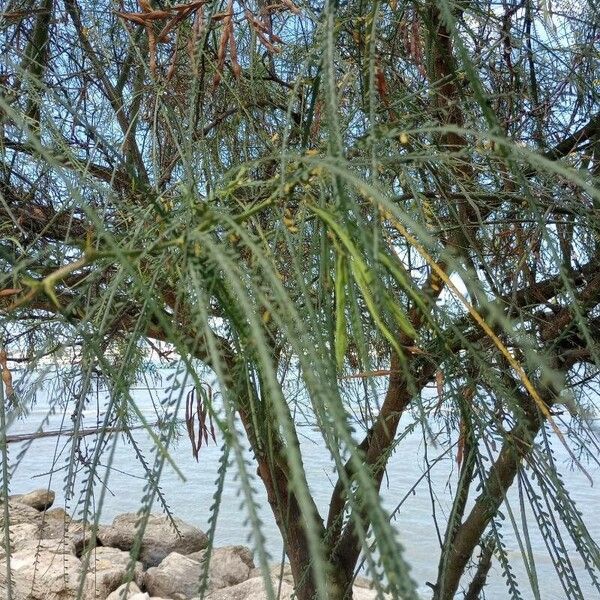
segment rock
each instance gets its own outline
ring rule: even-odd
[[[85,551],[89,550],[98,544],[98,540],[92,541],[92,524],[72,519],[70,515],[62,508],[57,507],[42,514],[41,537],[49,539],[67,539],[74,544],[74,552],[77,556],[81,557]]]
[[[75,555],[55,553],[43,549],[38,551],[29,548],[24,550],[13,553],[11,557],[11,572],[14,583],[14,600],[64,600],[68,598],[76,598],[80,584],[81,561]],[[94,583],[86,578],[83,583],[81,600],[95,600]],[[6,570],[6,561],[0,561],[0,572],[4,574]],[[5,577],[0,583],[0,589],[6,586]]]
[[[12,544],[16,549],[21,544],[30,542],[38,538],[40,528],[38,523],[21,523],[14,525],[10,525],[9,530],[10,539]]]
[[[55,554],[66,554],[75,555],[75,547],[72,541],[66,538],[58,539],[36,539],[35,538],[21,541],[18,546],[16,546],[17,551],[30,552],[34,553],[43,551]]]
[[[210,554],[209,577],[209,591],[235,585],[249,579],[251,571],[255,568],[252,552],[248,547],[237,545],[217,548],[213,548]],[[206,550],[187,555],[190,558],[202,562],[206,554]]]
[[[55,491],[44,489],[38,489],[23,495],[13,496],[9,499],[28,506],[29,506],[41,512],[51,507],[55,499]]]
[[[70,527],[73,522],[78,523],[71,518],[71,517],[61,506],[42,512],[41,519],[41,535],[45,538],[59,538],[64,537],[65,533]]]
[[[132,581],[129,584],[125,583],[112,592],[107,596],[106,600],[133,600],[134,597],[137,600],[147,600],[150,596],[147,594],[142,592],[136,583]]]
[[[186,600],[198,594],[201,575],[203,571],[203,567],[201,563],[189,557],[173,552],[162,561],[158,567],[150,567],[144,575],[144,585],[147,591],[154,596],[163,596],[170,597],[176,600]]]
[[[363,587],[354,585],[353,588],[353,600],[377,600],[378,598],[382,598],[385,600],[391,600],[391,595],[389,594],[378,595],[377,590],[375,589],[370,589]]]
[[[94,536],[90,525],[79,524],[67,533],[74,545],[75,554],[79,557],[96,547],[101,547],[98,538]]]
[[[198,594],[200,582],[205,567],[202,562],[206,555],[206,551],[200,551],[186,556],[176,553],[172,553],[163,560],[158,567],[149,568],[144,577],[144,586],[150,594],[170,597],[176,600],[185,600]],[[210,562],[208,570],[208,592],[238,584],[246,580],[254,566],[251,550],[244,546],[229,546],[213,549],[210,555]]]
[[[286,563],[283,567],[283,572],[280,564],[274,565],[270,567],[271,578],[278,581],[281,579],[285,582],[293,586],[294,582],[290,565]],[[249,578],[263,577],[260,567],[257,567],[252,570],[249,575]]]
[[[229,587],[214,591],[206,596],[206,600],[267,600],[266,586],[262,577],[254,577],[234,586]],[[280,600],[290,600],[293,593],[293,586],[283,580],[279,590],[279,583],[276,579],[272,581],[275,594]],[[278,590],[280,591],[279,597],[277,596]]]
[[[373,587],[372,581],[363,577],[356,577],[353,586],[353,600],[375,600],[377,597],[377,592]],[[293,587],[294,583],[290,565],[286,563],[283,568],[283,574],[281,565],[273,565],[270,570],[272,580],[275,591],[280,579],[286,585]],[[254,568],[250,574],[250,579],[262,579],[261,568]],[[225,598],[220,597],[214,597],[211,593],[210,600],[225,600]],[[387,594],[382,597],[385,599],[392,598]],[[253,596],[253,600],[258,600],[260,596]],[[260,597],[266,600],[267,596],[265,591],[265,595]],[[231,600],[237,600],[237,595],[236,598]]]
[[[35,509],[29,506],[13,501],[9,501],[9,524],[10,526],[24,523],[35,524],[40,522],[40,513]],[[0,503],[0,532],[4,527],[4,503]]]
[[[39,526],[34,523],[21,523],[9,526],[9,533],[11,544],[11,549],[13,552],[21,549],[23,545],[29,543],[33,540],[37,539],[39,532]],[[4,546],[3,531],[2,532],[2,540],[0,548],[0,559],[4,558],[6,554]]]
[[[173,519],[176,524],[178,532],[173,528],[170,519],[162,515],[152,514],[149,518],[145,529],[139,558],[146,567],[158,566],[163,559],[173,552],[185,555],[204,549],[208,543],[208,539],[205,533],[177,518]],[[134,513],[126,513],[115,518],[111,526],[101,527],[98,533],[98,537],[104,546],[110,546],[129,551],[133,546],[136,535],[136,523],[139,517]]]
[[[75,599],[79,589],[82,571],[86,569],[83,584],[82,600],[103,600],[126,580],[130,559],[128,553],[112,548],[96,548],[90,552],[88,565],[73,554],[60,552],[60,548],[67,540],[51,540],[44,539],[37,541],[32,539],[29,547],[11,554],[11,566],[16,588],[15,600],[58,600]],[[141,582],[143,572],[141,562],[135,565],[133,576],[136,593],[141,593],[137,584]],[[0,569],[6,569],[6,563],[0,560]],[[48,549],[48,544],[54,545],[54,551]],[[147,600],[145,595],[137,600]]]
[[[35,523],[23,523],[10,526],[10,532],[12,556],[17,552],[21,556],[38,554],[44,552],[55,554],[75,554],[75,547],[72,541],[66,538],[58,539],[48,539],[39,537],[40,527]],[[0,548],[0,560],[5,559],[6,555],[4,548]]]
[[[89,556],[89,561],[87,565],[87,578],[93,582],[99,598],[105,598],[112,592],[128,580],[128,571],[131,560],[128,553],[115,548],[103,547],[98,547],[91,550],[89,554],[82,558],[82,568],[85,566],[86,560]],[[141,586],[143,575],[143,568],[141,562],[136,562],[133,572],[133,583]]]
[[[354,582],[354,587],[362,588],[367,589],[373,589],[374,586],[372,581],[371,580],[364,577],[358,576],[356,576]]]

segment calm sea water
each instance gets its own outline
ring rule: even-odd
[[[400,449],[391,459],[382,494],[386,508],[391,512],[408,493],[408,499],[396,513],[394,523],[423,598],[431,596],[425,582],[435,580],[440,545],[433,519],[434,511],[442,534],[456,477],[447,475],[456,470],[452,457],[442,458],[431,470],[431,488],[423,474],[427,468],[426,457],[431,465],[442,452],[441,448],[425,443],[421,433],[412,433],[402,443]],[[172,456],[185,481],[167,464],[161,478],[161,488],[170,507],[175,515],[206,530],[214,493],[219,459],[221,455],[219,440],[201,449],[198,462],[192,457],[190,444],[183,429],[183,434],[172,447]],[[75,501],[66,506],[63,485],[72,444],[64,437],[38,439],[29,444],[24,455],[20,457],[11,482],[11,493],[22,493],[35,488],[49,487],[57,492],[56,506],[63,506],[72,512],[76,510]],[[109,478],[104,468],[95,489],[96,502],[104,486],[105,496],[101,512],[101,522],[110,522],[117,514],[138,510],[144,491],[145,477],[143,468],[135,458],[130,444],[121,437],[117,443]],[[591,464],[587,468],[595,482],[593,487],[581,471],[569,467],[569,455],[557,441],[555,447],[570,494],[583,514],[594,539],[600,542],[600,469]],[[252,547],[251,530],[234,467],[230,466],[223,494],[216,533],[217,545],[246,543]],[[333,469],[317,432],[310,426],[300,428],[302,452],[311,490],[324,515],[334,481]],[[529,527],[542,599],[560,600],[565,596],[546,549],[543,537],[531,518]],[[46,431],[70,427],[69,412],[59,411],[48,418],[50,390],[39,392],[37,402],[27,417],[12,423],[9,434],[35,431],[47,417]],[[281,558],[282,548],[279,535],[259,480],[255,479],[256,499],[266,538],[267,548],[275,562]],[[524,598],[533,598],[520,554],[517,538],[506,520],[503,533]],[[585,600],[600,597],[592,586],[572,543],[567,535],[563,537],[570,552],[570,558],[579,576]],[[494,560],[486,596],[492,599],[510,598],[498,562]],[[156,420],[154,405],[165,392],[135,391],[134,395],[144,416],[151,422]],[[147,432],[140,430],[133,435],[141,451],[152,464],[152,442]],[[9,444],[10,460],[13,465],[27,445],[21,442]],[[94,426],[98,418],[98,408],[90,409],[84,418],[83,427]],[[517,495],[511,492],[508,501],[518,523],[521,519]],[[82,441],[82,457],[93,444],[93,436]],[[102,460],[105,468],[110,452],[109,447]],[[103,400],[101,394],[97,399],[101,413]],[[437,507],[432,508],[431,495],[437,499]],[[81,490],[83,475],[77,480]]]

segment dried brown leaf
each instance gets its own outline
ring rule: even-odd
[[[300,14],[300,9],[290,0],[281,0],[282,4],[287,8],[294,14]]]
[[[437,370],[435,374],[435,378],[437,393],[439,401],[440,402],[444,401],[443,400],[443,394],[444,376],[442,371],[441,370]]]
[[[12,376],[7,363],[8,358],[5,349],[0,352],[0,366],[2,370],[2,380],[4,383],[7,398],[12,399],[14,395],[14,390],[12,380]]]
[[[229,11],[223,11],[225,12],[217,13],[212,16],[212,20],[216,21],[220,21],[229,18],[233,16],[233,13]]]
[[[239,79],[242,71],[237,58],[237,48],[233,31],[229,38],[230,46],[230,53],[232,66],[232,70],[235,78]]]
[[[22,288],[6,288],[2,290],[0,290],[0,297],[6,297],[12,295],[18,294],[18,293],[22,292]]]
[[[459,468],[462,463],[464,455],[465,443],[465,428],[463,420],[461,418],[460,425],[460,430],[457,448],[456,461]]]

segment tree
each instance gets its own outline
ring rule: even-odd
[[[568,531],[597,590],[600,551],[570,499],[554,460],[550,440],[567,445],[577,468],[596,458],[597,440],[585,419],[597,399],[600,320],[599,195],[600,131],[596,10],[594,4],[426,0],[352,3],[211,1],[94,3],[83,0],[11,1],[2,14],[1,304],[5,380],[14,361],[27,361],[30,376],[5,389],[4,421],[16,418],[42,358],[72,359],[79,386],[72,394],[74,427],[78,428],[92,377],[105,381],[112,394],[90,467],[94,469],[119,427],[127,431],[136,406],[128,390],[152,349],[174,351],[195,383],[205,429],[213,419],[225,441],[223,465],[232,459],[239,472],[249,514],[254,519],[253,473],[245,462],[238,427],[241,423],[287,551],[298,598],[349,598],[361,554],[376,585],[396,597],[415,598],[415,588],[379,495],[387,463],[402,456],[401,419],[438,432],[458,463],[459,476],[443,538],[434,599],[480,598],[493,555],[500,561],[513,597],[521,597],[499,530],[504,496],[517,478],[545,537],[567,598],[583,597],[577,575],[564,555],[559,529]],[[337,473],[327,515],[321,513],[310,493],[299,447],[295,402],[307,402]],[[157,484],[176,425],[167,420],[154,436],[157,450],[154,466],[148,466],[148,504],[161,493]],[[206,368],[219,381],[223,411],[202,391]],[[254,541],[263,567],[266,561],[257,522]],[[357,392],[363,409],[359,420],[352,409]],[[90,515],[93,477],[84,509]]]

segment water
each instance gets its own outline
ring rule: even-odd
[[[451,500],[447,473],[457,470],[450,457],[443,458],[433,467],[431,490],[422,475],[426,469],[424,441],[421,432],[408,435],[390,462],[382,494],[386,508],[391,512],[402,498],[415,486],[408,498],[395,516],[394,523],[423,598],[430,596],[426,581],[434,582],[439,556],[439,541],[433,519],[432,495],[437,499],[435,510],[442,535]],[[218,463],[221,453],[219,440],[201,449],[198,462],[192,457],[190,444],[184,432],[172,447],[172,455],[186,482],[170,466],[166,465],[161,481],[161,488],[170,507],[175,515],[206,530],[214,494]],[[32,442],[17,467],[11,482],[11,494],[23,493],[35,488],[49,487],[57,492],[56,505],[75,511],[74,502],[65,507],[63,486],[71,445],[67,438],[40,438]],[[132,447],[119,437],[101,511],[101,522],[108,523],[118,514],[139,509],[145,482],[144,471],[133,456]],[[250,525],[233,466],[229,468],[222,499],[216,534],[217,545],[247,543],[252,546]],[[318,506],[325,515],[333,485],[333,470],[318,434],[312,427],[300,427],[301,447],[310,487]],[[557,457],[565,466],[563,473],[572,497],[581,511],[594,539],[600,540],[600,495],[581,471],[567,468],[568,454],[560,444],[555,443]],[[544,539],[531,519],[529,527],[542,599],[558,600],[566,597],[545,548]],[[256,498],[268,548],[274,563],[281,558],[282,548],[280,538],[259,479],[255,477]],[[526,572],[522,563],[517,540],[507,521],[503,533],[524,598],[534,598],[528,588]],[[9,434],[34,431],[48,414],[48,396],[42,393],[29,416],[12,424]],[[565,539],[573,565],[580,579],[585,600],[600,597],[593,588],[573,545],[566,535]],[[498,599],[510,597],[495,559],[486,590],[487,598]],[[152,406],[158,396],[141,391],[134,393],[144,416],[150,421],[157,420]],[[151,461],[151,440],[146,431],[135,431],[134,437],[145,456]],[[70,426],[68,415],[61,413],[51,416],[45,430],[53,430]],[[27,443],[10,443],[10,456],[13,463]],[[84,419],[84,427],[94,426],[98,410],[89,410]],[[512,492],[508,499],[516,519],[520,521],[517,496]],[[443,450],[428,444],[428,458],[431,465]],[[600,469],[589,466],[589,472],[596,482],[600,481]],[[83,455],[93,444],[93,436],[83,439]],[[94,496],[97,502],[102,487],[99,483]],[[108,449],[103,458],[105,467],[110,453]],[[456,478],[451,476],[450,485],[454,486]]]

